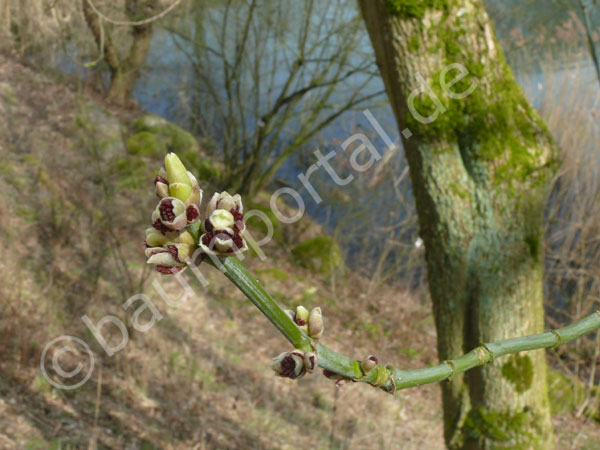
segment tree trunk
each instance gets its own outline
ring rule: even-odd
[[[132,43],[126,58],[121,58],[117,48],[113,42],[109,31],[101,19],[92,8],[87,0],[82,0],[82,10],[89,28],[93,35],[98,47],[103,53],[103,58],[109,68],[111,76],[110,86],[107,97],[110,101],[123,106],[127,104],[130,100],[134,85],[139,75],[141,67],[146,59],[152,39],[152,23],[140,25],[131,25]],[[153,11],[157,0],[147,0],[143,1],[133,0],[126,0],[126,10],[128,17],[132,22],[142,19]]]
[[[549,181],[557,167],[558,150],[543,123],[527,101],[507,65],[481,0],[359,0],[389,98],[401,131],[408,161],[419,218],[420,233],[425,243],[429,285],[434,308],[440,360],[460,355],[482,343],[541,332],[544,328],[542,276],[542,222]],[[519,448],[552,449],[554,444],[547,393],[545,353],[536,351],[501,360],[456,377],[442,386],[446,442],[449,448],[487,449],[494,448]]]
[[[127,58],[114,70],[111,67],[111,82],[108,94],[108,99],[120,105],[125,105],[129,102],[135,84],[140,74],[140,70],[147,56],[152,39],[153,33],[151,24],[132,27],[132,31],[133,41]]]

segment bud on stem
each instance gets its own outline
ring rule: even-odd
[[[165,165],[167,176],[169,183],[170,187],[174,184],[181,183],[186,185],[191,188],[192,184],[187,171],[185,167],[179,158],[175,153],[168,153],[165,158]]]
[[[306,372],[304,361],[304,353],[299,350],[293,350],[295,351],[282,353],[273,359],[272,368],[278,376],[294,379],[300,379]]]

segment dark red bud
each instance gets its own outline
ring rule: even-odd
[[[199,218],[199,213],[198,208],[193,205],[190,205],[186,210],[186,215],[188,222],[192,222]]]

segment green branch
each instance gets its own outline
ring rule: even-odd
[[[504,355],[537,349],[554,347],[568,342],[600,328],[600,311],[597,311],[577,322],[568,326],[536,335],[513,338],[492,343],[483,344],[464,355],[452,360],[445,361],[436,366],[411,370],[401,370],[389,365],[384,367],[380,365],[365,374],[359,361],[338,353],[313,340],[302,331],[272,297],[267,293],[258,280],[249,273],[240,260],[234,257],[224,258],[221,265],[206,261],[220,270],[244,293],[285,337],[294,347],[306,351],[312,350],[314,344],[317,350],[319,366],[351,380],[365,382],[392,393],[398,390],[449,379],[455,375],[490,362]]]

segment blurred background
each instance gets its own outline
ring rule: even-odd
[[[321,306],[326,317],[328,345],[358,358],[371,353],[401,368],[416,368],[436,362],[435,332],[424,272],[424,260],[408,171],[397,128],[357,5],[351,0],[314,1],[64,0],[0,0],[0,248],[0,448],[119,448],[136,449],[243,448],[443,448],[438,389],[432,385],[400,392],[394,399],[360,384],[337,389],[322,376],[309,376],[297,382],[273,377],[269,360],[287,346],[266,320],[215,271],[204,270],[211,283],[207,290],[188,276],[198,296],[179,308],[168,307],[151,285],[159,276],[144,265],[143,232],[155,201],[151,179],[168,150],[180,154],[208,192],[226,189],[244,194],[246,209],[260,209],[275,221],[274,239],[263,249],[268,259],[250,258],[250,267],[282,306]],[[600,74],[594,54],[600,56],[600,5],[582,0],[486,0],[486,6],[514,75],[562,148],[562,160],[545,213],[545,279],[547,328],[557,328],[588,314],[600,304],[600,157],[595,145],[600,137]],[[600,448],[598,338],[591,335],[550,352],[550,390],[559,448]],[[96,354],[96,368],[88,382],[76,390],[56,390],[39,372],[40,353],[47,341],[58,335],[80,336]],[[108,313],[128,322],[131,314],[121,305],[137,292],[148,293],[165,317],[151,331],[141,334],[128,325],[131,340],[123,350],[108,358],[80,319],[85,314],[97,321]],[[363,174],[353,172],[340,144],[354,133],[365,133],[382,153],[385,145],[362,112],[368,108],[398,147]],[[269,195],[281,186],[293,186],[303,197],[308,213],[296,224],[279,224],[269,207]],[[341,177],[354,173],[354,181],[338,187],[322,169],[310,177],[323,202],[316,204],[297,177],[316,161],[314,150],[337,153],[330,162]],[[259,221],[248,223],[257,239],[266,232]],[[176,280],[160,282],[180,292]]]

